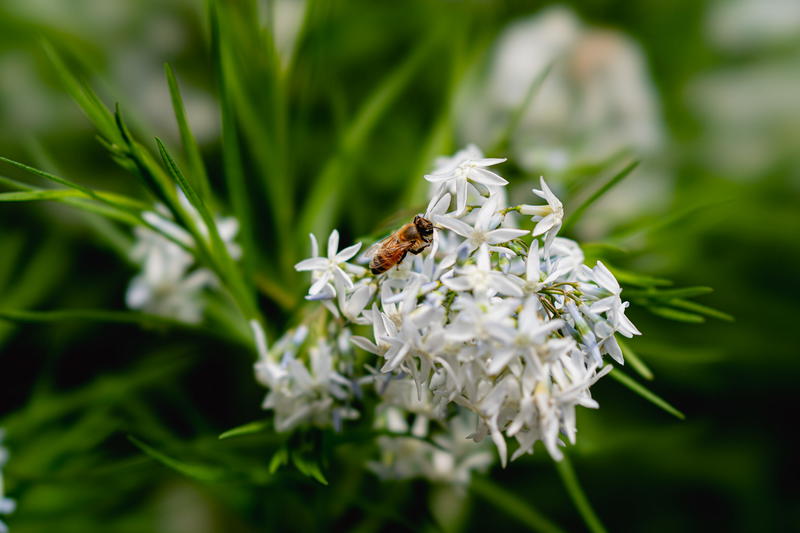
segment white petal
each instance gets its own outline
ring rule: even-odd
[[[466,208],[467,196],[467,181],[462,178],[456,181],[456,195],[457,199],[456,206],[456,214],[459,215],[463,214]]]
[[[299,271],[322,270],[326,269],[329,264],[329,260],[321,257],[313,257],[301,261],[294,266],[295,270]]]
[[[424,175],[424,179],[430,182],[439,182],[451,179],[453,176],[452,170],[447,170],[443,172],[435,172],[431,174]]]
[[[538,222],[534,228],[532,234],[535,237],[543,234],[555,226],[556,222],[555,215],[551,213]]]
[[[492,273],[491,279],[493,288],[494,288],[499,292],[506,295],[522,297],[524,293],[521,288],[504,275],[500,273]]]
[[[472,168],[469,174],[470,179],[476,182],[486,185],[502,186],[508,184],[508,181],[495,173],[483,168]]]
[[[498,244],[509,241],[527,234],[530,233],[526,230],[523,230],[507,228],[498,228],[487,233],[488,242],[491,244]]]
[[[324,286],[328,283],[332,275],[331,270],[324,270],[318,279],[314,282],[309,290],[309,295],[315,295],[320,292]]]
[[[539,282],[540,262],[538,247],[538,240],[533,240],[529,249],[526,264],[526,279],[530,282]]]
[[[484,167],[491,166],[505,162],[508,159],[504,158],[483,158],[477,159],[472,161],[472,164],[479,167]]]
[[[352,343],[366,351],[377,355],[381,355],[381,353],[377,346],[373,342],[366,338],[361,336],[353,336],[349,339]]]
[[[363,243],[358,243],[354,244],[337,253],[335,257],[336,262],[343,262],[347,261],[356,255],[360,249]]]
[[[475,221],[474,226],[476,229],[485,230],[489,229],[489,224],[497,209],[497,197],[492,197],[487,200],[479,210]]]
[[[446,193],[438,199],[436,196],[430,201],[426,210],[426,218],[430,218],[437,215],[443,215],[447,210],[451,201],[451,197],[450,193]]]
[[[461,277],[457,277],[445,279],[441,280],[443,284],[452,290],[457,292],[461,291],[465,291],[469,290],[472,286],[468,277]]]
[[[444,227],[464,237],[469,237],[474,232],[473,228],[461,220],[446,216],[435,216],[435,222]]]
[[[339,239],[339,235],[338,230],[334,229],[331,233],[329,237],[328,242],[327,254],[330,259],[334,258],[338,249]]]

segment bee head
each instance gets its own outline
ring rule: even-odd
[[[428,236],[432,234],[434,228],[433,223],[429,220],[420,215],[416,215],[413,222],[421,236]]]

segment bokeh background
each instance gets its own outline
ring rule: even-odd
[[[800,6],[791,0],[522,2],[420,1],[394,3],[283,0],[259,3],[256,23],[273,29],[279,61],[293,61],[286,95],[273,96],[267,57],[247,30],[230,47],[241,89],[238,130],[246,175],[289,180],[292,200],[280,226],[265,199],[273,190],[268,182],[253,203],[252,236],[262,258],[255,264],[272,333],[280,331],[299,307],[305,287],[289,266],[308,251],[301,232],[339,227],[350,239],[380,231],[382,222],[425,201],[419,178],[434,158],[471,142],[515,159],[511,186],[524,193],[542,173],[565,198],[566,208],[581,184],[632,156],[643,162],[634,174],[585,216],[572,235],[594,242],[624,268],[673,280],[677,286],[712,286],[716,291],[697,300],[733,316],[736,320],[673,321],[632,306],[630,315],[644,335],[631,345],[656,375],[647,386],[687,414],[684,422],[671,417],[608,379],[595,386],[601,410],[579,413],[580,438],[570,457],[596,511],[610,531],[790,531],[800,527],[799,467],[793,433],[800,355],[794,333],[800,285]],[[6,492],[19,502],[9,521],[12,531],[189,531],[434,530],[462,531],[526,529],[516,513],[475,487],[455,489],[421,482],[381,482],[357,465],[362,448],[342,446],[329,466],[327,487],[287,470],[271,477],[265,470],[275,444],[266,436],[219,442],[217,434],[263,416],[249,349],[207,331],[172,331],[87,321],[23,324],[0,320],[0,421],[11,456],[5,470]],[[145,197],[135,180],[118,168],[95,138],[96,133],[60,83],[41,46],[47,38],[110,104],[118,101],[142,139],[159,136],[174,147],[180,143],[162,65],[169,61],[180,80],[188,115],[216,191],[225,199],[218,79],[209,38],[208,4],[199,0],[3,0],[0,4],[0,154],[62,174],[89,185]],[[66,206],[43,204],[0,204],[0,310],[125,309],[124,290],[137,269],[124,259],[130,236]],[[585,529],[546,454],[538,453],[488,474],[493,482],[570,532]],[[127,439],[129,434],[196,462],[224,455],[248,476],[202,482],[155,462]],[[540,73],[553,64],[522,116],[513,115]],[[223,10],[246,13],[248,2],[218,2]],[[310,195],[324,216],[304,218]],[[286,132],[271,127],[284,112]],[[328,191],[313,186],[327,172]],[[301,33],[304,8],[314,13]],[[0,175],[20,175],[4,165]]]

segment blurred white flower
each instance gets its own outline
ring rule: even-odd
[[[130,252],[131,260],[141,265],[142,271],[132,278],[126,293],[126,304],[130,308],[191,323],[200,323],[203,313],[203,290],[217,285],[217,278],[210,270],[197,266],[194,258],[188,251],[159,233],[143,226],[134,229],[136,240]],[[189,247],[194,245],[189,234],[170,219],[163,206],[158,206],[157,212],[147,212],[142,216],[156,228]],[[216,222],[219,233],[233,259],[240,257],[241,251],[234,239],[238,230],[238,222],[233,217],[219,217]],[[184,207],[195,222],[201,235],[208,240],[209,232],[196,210],[181,196]]]
[[[510,24],[499,36],[486,64],[477,69],[457,99],[455,114],[460,140],[487,146],[495,144],[524,104],[526,97],[536,81],[547,74],[527,105],[509,139],[510,157],[527,172],[559,175],[581,165],[607,165],[626,150],[644,161],[636,171],[636,179],[626,180],[599,201],[597,210],[584,216],[577,230],[593,239],[615,222],[667,203],[672,183],[661,155],[666,142],[666,130],[661,116],[657,91],[649,75],[645,56],[640,46],[630,37],[620,32],[585,25],[569,7],[554,6]]]
[[[8,450],[3,446],[3,442],[5,434],[4,430],[0,427],[0,515],[8,515],[14,512],[16,505],[16,501],[5,496],[3,473],[3,469],[8,459]],[[0,519],[0,533],[7,533],[8,529],[5,523]]]
[[[306,350],[308,357],[307,362],[299,358],[298,349],[304,343],[307,330],[303,330],[302,335],[290,331],[266,356],[261,356],[255,366],[256,380],[270,389],[263,403],[263,408],[273,410],[275,418],[275,429],[280,432],[287,431],[303,423],[310,423],[320,426],[333,426],[338,429],[342,420],[357,418],[359,412],[341,403],[346,401],[350,394],[351,382],[336,371],[334,348],[323,339],[319,339]]]
[[[702,72],[689,83],[685,92],[687,104],[699,118],[699,148],[696,154],[718,175],[741,180],[751,180],[762,177],[778,168],[785,168],[784,175],[797,176],[797,155],[800,150],[800,74],[797,66],[800,61],[800,51],[796,45],[800,22],[800,3],[792,0],[730,0],[714,2],[706,14],[706,35],[720,57],[716,68]]]

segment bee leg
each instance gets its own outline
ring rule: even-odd
[[[415,249],[411,249],[409,250],[412,254],[417,255],[424,251],[431,244],[427,243],[422,246]]]

